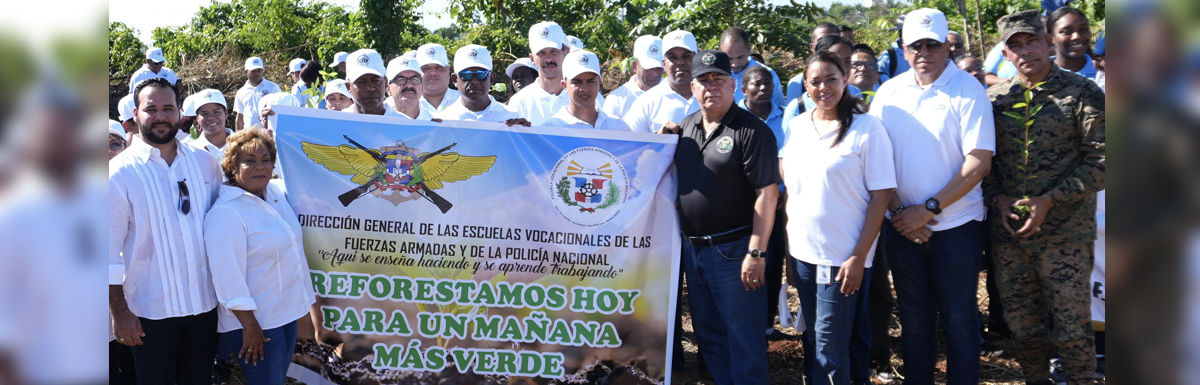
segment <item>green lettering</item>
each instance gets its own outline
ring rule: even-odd
[[[373,367],[378,368],[397,368],[398,366],[400,357],[404,347],[401,345],[397,344],[390,347],[382,343],[377,343],[373,346],[375,354],[375,359],[372,364]]]
[[[363,309],[364,325],[363,332],[381,333],[384,329],[385,313],[381,310],[377,309]]]
[[[393,311],[391,322],[383,333],[388,334],[394,334],[402,336],[410,336],[412,334],[406,319],[406,314],[400,310]]]

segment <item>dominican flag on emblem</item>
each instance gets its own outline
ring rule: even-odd
[[[604,179],[591,179],[575,177],[575,186],[579,189],[575,194],[575,201],[583,203],[600,203],[603,195],[599,192],[603,187]]]

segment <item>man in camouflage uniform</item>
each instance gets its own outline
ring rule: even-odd
[[[1007,15],[998,21],[1006,59],[1018,65],[1019,75],[988,89],[995,116],[997,150],[991,174],[984,181],[985,198],[998,212],[994,230],[994,256],[1007,320],[1018,342],[1018,358],[1028,384],[1051,384],[1049,363],[1056,348],[1070,384],[1092,384],[1095,368],[1093,331],[1090,314],[1089,277],[1093,267],[1094,241],[1096,237],[1096,193],[1104,188],[1105,152],[1105,98],[1102,90],[1090,80],[1057,67],[1049,58],[1050,40],[1036,11],[1031,10]],[[1025,132],[1020,120],[1004,112],[1024,113],[1025,88],[1041,83],[1033,89],[1032,106],[1042,106],[1029,129],[1028,165],[1024,165]],[[1033,211],[1026,220],[1011,212],[1018,205],[1026,205]],[[1034,177],[1026,180],[1022,165]]]

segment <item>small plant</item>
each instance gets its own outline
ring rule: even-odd
[[[1030,171],[1030,149],[1037,137],[1030,137],[1030,128],[1035,122],[1034,118],[1044,105],[1031,105],[1034,94],[1032,88],[1036,88],[1041,86],[1044,82],[1036,84],[1031,88],[1021,83],[1024,88],[1024,102],[1014,104],[1013,108],[1020,112],[1007,111],[1003,114],[1019,121],[1022,134],[1020,138],[1012,138],[1021,149],[1021,159],[1018,165],[1021,193],[1021,199],[1029,199],[1028,182],[1037,177]],[[1028,205],[1019,205],[1013,208],[1013,212],[1019,215],[1022,222],[1033,212]]]

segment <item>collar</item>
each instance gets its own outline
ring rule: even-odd
[[[764,121],[764,122],[769,121],[782,116],[783,114],[783,107],[772,103],[771,111],[769,115],[766,119],[760,119]],[[758,118],[758,116],[752,112],[748,106],[747,102],[748,98],[744,98],[736,104],[737,106]]]
[[[218,201],[225,202],[233,200],[244,196],[254,199],[259,199],[258,197],[239,187],[231,185],[227,183],[223,183],[219,190]],[[269,200],[273,199],[278,200],[277,193],[270,182],[268,184],[264,192],[265,197]]]
[[[139,138],[133,141],[125,151],[130,152],[138,159],[144,162],[148,162],[155,156],[162,160],[161,151],[157,148],[152,146],[145,142],[143,138]],[[174,139],[177,147],[177,153],[182,153],[181,148],[188,144],[182,143],[179,139]]]
[[[1043,81],[1041,86],[1035,88],[1037,92],[1059,90],[1063,88],[1062,83],[1067,80],[1066,76],[1078,76],[1077,74],[1062,68],[1051,62],[1051,68],[1046,77]],[[1009,79],[997,86],[1005,90],[1004,94],[1013,94],[1018,90],[1024,90],[1019,74]]]
[[[948,59],[946,68],[932,84],[930,88],[937,87],[939,88],[947,86],[954,77],[956,72],[963,72]],[[906,72],[911,72],[911,74],[906,76],[898,76],[901,78],[905,85],[913,87],[920,88],[920,86],[917,82],[917,76],[915,67]]]
[[[202,131],[198,138],[197,138],[191,142],[202,147],[212,146],[216,147],[209,141],[208,141],[204,133]],[[231,135],[235,132],[233,130],[226,128],[227,135]],[[227,139],[228,141],[228,136]]]
[[[721,119],[717,128],[713,133],[705,138],[705,131],[703,125],[703,116],[699,113],[695,114],[695,123],[690,125],[692,130],[699,134],[702,142],[701,149],[702,151],[711,140],[720,136],[723,132],[725,127],[730,127],[732,124],[744,110],[736,105],[732,105],[725,115]],[[757,119],[758,116],[753,117]]]
[[[1099,71],[1095,68],[1093,59],[1088,55],[1084,55],[1085,61],[1085,65],[1078,71],[1072,71],[1065,68],[1061,68],[1065,71],[1074,73],[1082,75],[1089,73],[1096,73]],[[1050,60],[1054,66],[1057,63],[1053,63],[1057,56],[1051,56]]]
[[[586,122],[576,117],[569,112],[568,108],[565,107],[553,116],[563,121],[568,125],[581,124],[589,125],[598,129],[610,118],[603,110],[597,108],[597,113],[598,113],[595,125],[591,125]]]

